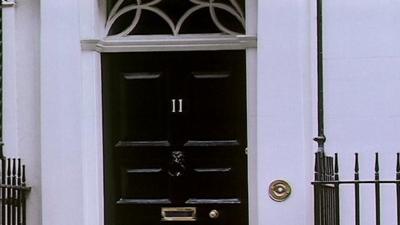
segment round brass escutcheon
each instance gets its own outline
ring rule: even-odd
[[[219,213],[218,210],[214,210],[216,209],[212,210],[209,212],[209,217],[212,219],[217,219],[219,217]]]
[[[272,182],[269,187],[269,195],[271,199],[277,202],[281,202],[284,201],[290,196],[291,192],[291,187],[288,182],[287,182],[283,180],[276,180]]]

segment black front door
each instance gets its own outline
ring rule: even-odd
[[[158,224],[229,225],[248,225],[247,186],[247,159],[246,108],[245,51],[205,51],[201,52],[108,53],[102,55],[103,83],[103,97],[105,212],[106,225],[154,225]]]

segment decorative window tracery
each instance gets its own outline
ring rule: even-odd
[[[107,36],[122,37],[133,35],[166,34],[177,36],[183,34],[206,34],[219,33],[231,35],[245,34],[244,0],[114,0],[110,9],[106,25],[106,32]]]

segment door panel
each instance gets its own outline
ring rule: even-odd
[[[195,72],[193,75],[190,85],[190,100],[191,98],[190,107],[191,111],[189,120],[190,132],[187,138],[186,146],[198,146],[203,144],[216,145],[240,145],[240,137],[238,134],[238,123],[243,117],[242,112],[233,110],[238,108],[236,104],[240,103],[234,95],[234,93],[237,88],[232,86],[235,81],[230,72],[212,74],[203,72]]]
[[[247,158],[245,153],[246,145],[245,51],[211,51],[209,52],[170,52],[102,54],[103,80],[103,102],[105,201],[105,220],[107,225],[128,225],[184,224],[188,220],[192,224],[247,225]],[[211,219],[209,213],[213,210],[218,210],[218,218]]]
[[[120,86],[121,104],[119,104],[119,110],[121,118],[119,121],[121,130],[120,133],[121,140],[116,144],[119,146],[148,146],[169,145],[168,136],[168,121],[165,112],[167,108],[167,103],[168,94],[165,83],[167,74],[164,72],[135,72],[133,73],[125,73],[120,75]]]
[[[246,193],[242,193],[245,188],[240,185],[246,185],[246,163],[242,161],[244,152],[233,149],[221,150],[220,147],[211,147],[207,150],[201,149],[195,149],[187,154],[191,160],[190,163],[192,169],[190,174],[191,180],[189,189],[190,193],[189,195],[190,199],[205,200],[212,200],[216,201],[221,200],[234,199],[238,203],[245,200]],[[203,156],[207,154],[207,158]],[[231,204],[230,202],[225,204]]]
[[[186,130],[189,131],[185,145],[186,146],[246,146],[246,137],[243,132],[246,125],[245,86],[245,72],[243,52],[231,52],[225,55],[213,54],[204,55],[200,52],[192,55],[192,58],[188,57],[189,61],[186,73],[190,78],[188,84],[190,104],[190,116],[188,125]]]

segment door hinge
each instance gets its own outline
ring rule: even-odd
[[[1,3],[0,8],[4,8],[16,6],[14,5],[17,4],[13,1],[2,0]]]
[[[245,148],[245,154],[248,155],[248,148]]]

